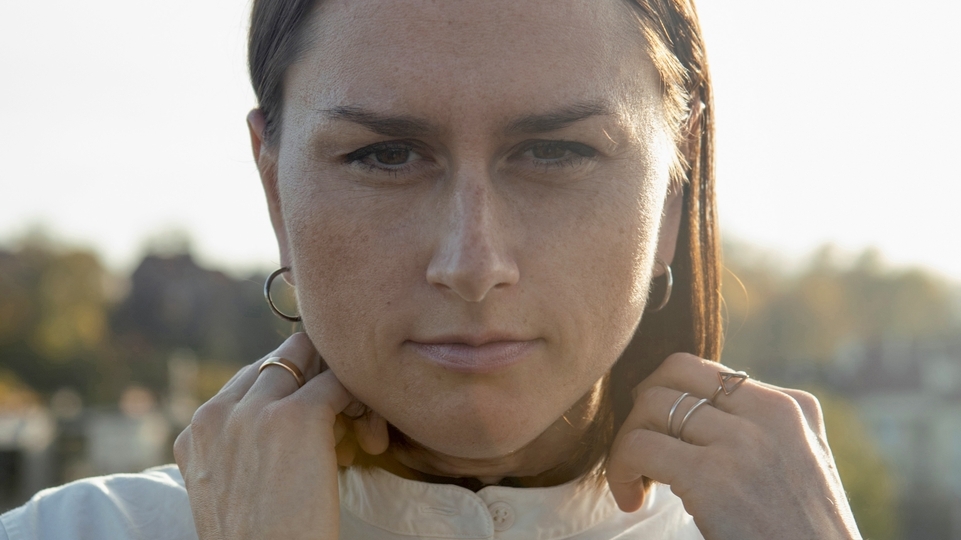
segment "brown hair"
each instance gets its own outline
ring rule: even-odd
[[[720,285],[720,256],[714,190],[714,134],[712,94],[705,50],[693,0],[624,0],[633,8],[653,62],[661,77],[665,109],[668,119],[674,126],[679,158],[675,168],[673,189],[683,190],[683,215],[672,267],[675,283],[672,299],[662,311],[645,314],[631,342],[614,366],[608,378],[600,413],[584,440],[583,451],[564,466],[566,473],[583,474],[605,460],[614,435],[633,407],[630,391],[672,353],[686,352],[705,358],[718,359],[721,350]],[[311,13],[320,0],[254,0],[249,35],[248,60],[253,87],[266,121],[264,140],[269,144],[276,143],[283,104],[283,80],[288,68],[297,61],[308,45],[306,31]],[[659,299],[664,292],[657,279],[651,291],[652,298]]]

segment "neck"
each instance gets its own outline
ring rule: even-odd
[[[444,454],[420,445],[397,431],[392,434],[392,445],[382,456],[364,456],[362,463],[379,467],[404,478],[435,483],[446,483],[454,479],[475,478],[482,485],[507,484],[528,487],[544,487],[566,483],[584,474],[595,462],[597,453],[585,447],[585,440],[592,441],[595,437],[593,432],[603,428],[595,424],[601,414],[604,385],[602,379],[544,432],[522,448],[507,455],[481,459],[468,459]],[[580,460],[572,460],[572,456],[582,456]]]

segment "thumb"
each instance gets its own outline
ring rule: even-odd
[[[363,451],[370,455],[378,455],[387,450],[389,443],[389,437],[386,420],[380,415],[372,410],[368,409],[367,413],[353,420],[354,431],[358,442]]]
[[[606,479],[612,495],[622,511],[627,512],[634,512],[642,506],[646,493],[645,486],[646,482],[644,477],[634,462],[631,450],[633,439],[637,438],[639,433],[631,432],[617,438],[612,448],[605,473]]]

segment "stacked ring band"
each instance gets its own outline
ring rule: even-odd
[[[270,357],[259,368],[258,373],[259,373],[269,366],[278,366],[283,368],[289,372],[295,379],[299,388],[304,386],[306,384],[306,380],[300,369],[292,362],[282,357]]]
[[[677,399],[674,403],[669,412],[667,423],[667,429],[669,435],[674,436],[672,427],[673,421],[676,411],[678,407],[685,397],[689,396],[691,394],[684,391]]]
[[[667,422],[667,431],[669,435],[683,441],[682,434],[687,422],[698,408],[706,404],[713,405],[715,400],[722,391],[726,395],[730,395],[750,377],[745,372],[718,372],[718,377],[719,385],[710,398],[701,398],[684,414],[676,431],[673,428],[673,424],[674,418],[681,403],[686,397],[690,396],[690,392],[685,392],[680,395],[673,404],[669,411]]]
[[[676,437],[677,439],[682,440],[683,430],[687,422],[697,408],[709,402],[709,400],[705,398],[702,398],[686,413],[682,419],[677,432]]]

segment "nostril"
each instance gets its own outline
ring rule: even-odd
[[[518,281],[518,269],[510,251],[512,233],[501,226],[503,221],[496,218],[491,199],[482,191],[478,193],[470,192],[465,195],[447,222],[447,227],[439,231],[438,243],[426,271],[427,281],[442,291],[451,291],[467,302],[481,302],[491,290],[502,290]]]

